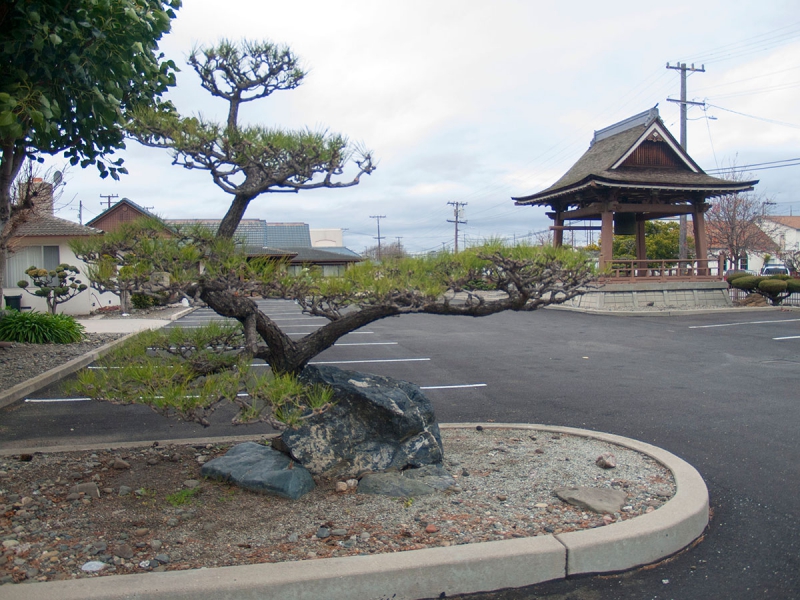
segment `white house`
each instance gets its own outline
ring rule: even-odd
[[[101,230],[85,226],[57,217],[53,215],[52,187],[44,181],[41,185],[45,191],[37,201],[37,214],[19,227],[11,240],[6,263],[6,275],[3,293],[6,298],[19,297],[22,310],[48,311],[46,301],[17,286],[18,281],[28,281],[30,292],[37,290],[25,272],[29,267],[34,266],[50,270],[63,263],[76,266],[81,271],[80,280],[88,285],[89,281],[85,271],[86,265],[79,260],[69,247],[70,240],[75,238],[103,234]],[[57,306],[58,313],[77,315],[85,315],[102,306],[119,305],[118,298],[112,294],[100,294],[89,288],[68,301]]]
[[[787,253],[800,251],[800,216],[769,216],[765,218],[766,224],[762,228],[780,248],[779,253]]]

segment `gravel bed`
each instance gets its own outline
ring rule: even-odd
[[[87,334],[86,339],[82,342],[70,344],[40,344],[14,343],[11,348],[0,348],[0,390],[6,390],[33,377],[94,350],[105,344],[121,337],[126,334]]]
[[[360,494],[357,488],[337,493],[335,480],[317,479],[318,488],[297,501],[261,495],[199,477],[201,464],[227,451],[227,446],[156,446],[137,449],[34,454],[0,458],[0,583],[56,580],[91,576],[299,560],[400,551],[549,534],[599,527],[656,510],[675,493],[674,479],[666,468],[640,453],[597,440],[533,430],[444,429],[445,466],[458,483],[448,491],[415,498],[393,498]],[[602,515],[580,510],[557,499],[552,489],[572,485],[617,489],[627,493],[626,503],[618,513]],[[608,452],[616,455],[617,468],[603,469],[594,464],[599,455]],[[72,490],[78,483],[97,485],[97,494]],[[100,570],[94,574],[84,570],[92,564]]]

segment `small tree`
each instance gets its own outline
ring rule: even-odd
[[[372,260],[393,259],[406,257],[407,253],[400,240],[389,244],[381,245],[380,248],[376,245],[366,248],[363,254],[364,257]]]
[[[31,293],[27,288],[30,282],[23,280],[19,281],[16,285],[31,295],[46,299],[49,314],[55,315],[57,306],[68,301],[89,287],[82,283],[78,277],[80,273],[78,267],[60,263],[55,269],[50,271],[33,266],[29,267],[25,272],[38,289]]]
[[[706,224],[712,246],[722,249],[731,261],[734,269],[742,267],[750,252],[762,252],[766,250],[765,243],[773,245],[764,232],[770,230],[765,218],[769,213],[773,204],[768,198],[753,192],[729,194],[713,199],[711,209],[705,214]],[[719,176],[732,181],[747,181],[750,177],[732,165],[728,171]]]
[[[167,393],[152,388],[147,398],[156,398],[160,407],[175,411],[204,424],[211,407],[227,397],[242,406],[249,419],[259,418],[275,424],[274,404],[253,405],[230,391],[245,384],[245,367],[253,357],[268,362],[275,377],[299,374],[312,358],[330,347],[343,336],[370,323],[387,317],[414,314],[485,316],[508,310],[528,312],[578,296],[593,277],[592,269],[584,255],[567,248],[520,246],[511,247],[496,243],[469,248],[456,255],[441,252],[434,256],[382,260],[379,264],[368,260],[351,268],[341,277],[325,277],[314,268],[292,276],[283,261],[263,259],[250,260],[231,240],[220,238],[201,228],[179,231],[172,237],[159,236],[143,222],[123,226],[119,232],[124,243],[115,248],[104,238],[88,240],[98,246],[93,252],[79,256],[84,260],[114,261],[116,273],[135,291],[180,293],[204,301],[220,315],[233,318],[241,324],[238,343],[232,343],[229,332],[192,344],[166,342],[158,346],[165,352],[183,353],[185,347],[198,348],[218,347],[226,349],[218,359],[197,355],[187,377],[180,376],[183,387]],[[298,340],[290,337],[268,315],[261,311],[252,296],[295,300],[306,314],[327,318],[328,323]],[[84,393],[100,398],[123,397],[135,402],[142,394],[123,394],[121,382],[106,385],[92,375],[93,384]],[[216,387],[207,382],[209,373],[232,372]],[[151,383],[164,378],[144,374]],[[496,292],[489,297],[475,288]]]

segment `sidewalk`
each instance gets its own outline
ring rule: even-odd
[[[159,329],[170,323],[172,320],[158,319],[143,319],[131,317],[131,318],[94,319],[90,318],[84,319],[76,319],[78,323],[82,325],[87,333],[103,334],[106,333],[132,333],[147,330]]]

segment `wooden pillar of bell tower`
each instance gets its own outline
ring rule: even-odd
[[[554,224],[555,228],[553,231],[553,247],[561,247],[563,244],[563,229],[560,228],[564,226],[564,221],[562,217],[560,212],[556,211],[554,219]]]
[[[704,218],[704,214],[708,207],[704,202],[694,203],[693,219],[693,230],[695,241],[695,251],[697,263],[697,269],[698,275],[709,275],[708,264],[708,251],[707,236]]]
[[[613,212],[610,207],[606,206],[601,213],[601,248],[599,266],[601,270],[612,263],[613,257]]]

